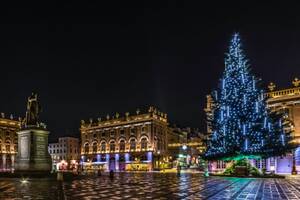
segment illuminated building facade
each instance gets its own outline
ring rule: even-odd
[[[17,132],[20,128],[21,124],[20,119],[18,120],[13,119],[13,117],[11,114],[9,118],[6,118],[4,113],[1,113],[0,120],[0,172],[10,172],[14,170],[14,163],[16,158],[17,150],[17,146],[18,140],[16,131]]]
[[[84,170],[97,170],[132,171],[150,171],[156,168],[160,168],[161,164],[168,161],[167,150],[167,138],[170,130],[168,126],[167,114],[161,112],[151,106],[146,113],[141,113],[138,109],[134,115],[127,113],[122,118],[117,112],[112,118],[107,114],[105,121],[100,118],[95,122],[91,119],[87,122],[81,121],[81,126],[80,130],[81,134],[81,165]]]
[[[267,94],[268,100],[268,106],[273,110],[283,110],[287,113],[289,118],[292,122],[292,138],[293,138],[292,142],[299,146],[300,142],[300,81],[296,78],[292,81],[293,87],[286,89],[276,90],[276,86],[274,83],[270,83],[268,87],[269,91]],[[293,153],[280,158],[274,159],[274,163],[271,167],[275,169],[277,173],[291,173],[292,171],[300,173],[300,148],[297,148]]]
[[[275,110],[284,110],[288,114],[288,118],[292,121],[293,124],[291,128],[292,130],[292,142],[298,145],[300,144],[300,81],[296,78],[292,81],[293,87],[286,89],[276,89],[276,85],[274,83],[270,83],[268,87],[269,91],[266,93],[267,99],[267,105],[270,109]],[[278,173],[288,174],[292,173],[294,167],[294,172],[297,171],[300,173],[300,148],[297,148],[293,154],[289,154],[285,156],[281,157],[272,158],[256,160],[251,161],[253,165],[260,169],[264,169]],[[227,164],[222,161],[216,161],[210,163],[210,170],[215,172],[219,171],[223,171]],[[213,104],[212,99],[209,94],[207,97],[207,104],[205,110],[208,119],[211,119],[213,111]],[[208,122],[207,127],[208,136],[212,132],[210,125]]]
[[[60,137],[57,143],[49,143],[48,147],[48,151],[51,156],[52,162],[52,169],[55,170],[74,170],[78,168],[78,163],[80,156],[80,148],[79,139],[74,137]]]
[[[171,137],[169,137],[168,142],[168,151],[173,160],[177,162],[176,165],[178,164],[182,167],[197,168],[199,167],[199,156],[202,154],[205,147],[204,140],[204,135],[199,132],[198,129],[192,129],[188,127],[187,128],[171,127]],[[173,163],[173,168],[175,165],[175,163]]]

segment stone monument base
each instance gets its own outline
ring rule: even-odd
[[[49,173],[52,167],[52,163],[51,158],[48,152],[48,137],[49,131],[38,127],[29,128],[23,129],[17,132],[18,136],[18,152],[15,165],[15,173]]]

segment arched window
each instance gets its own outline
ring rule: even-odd
[[[101,144],[101,151],[106,151],[106,144],[107,143],[103,142]]]
[[[136,148],[136,143],[135,139],[131,139],[130,142],[130,150],[135,150]]]
[[[87,154],[89,153],[89,144],[87,142],[84,147],[84,151],[86,155]]]
[[[119,144],[119,150],[121,151],[125,151],[125,141],[123,140],[121,140]]]
[[[147,139],[145,138],[144,137],[141,141],[141,148],[142,150],[146,150],[147,148]]]
[[[110,151],[115,151],[115,143],[116,142],[112,141],[110,143]]]
[[[10,152],[10,142],[8,141],[7,140],[5,148],[6,146],[5,150],[6,148],[6,152]]]
[[[93,153],[97,153],[97,144],[98,143],[94,142],[92,147],[93,151]]]

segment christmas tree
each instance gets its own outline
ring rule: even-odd
[[[259,89],[258,84],[259,80],[255,78],[255,76],[251,74],[248,62],[243,51],[240,39],[239,34],[234,34],[230,42],[229,50],[225,59],[225,70],[222,76],[220,85],[218,89],[212,93],[213,105],[213,114],[210,121],[212,132],[205,155],[206,159],[220,159],[236,157],[244,157],[259,156],[266,157],[284,154],[284,152],[288,150],[289,134],[283,131],[287,129],[288,124],[284,118],[282,113],[273,113],[267,108],[265,95],[263,90]]]

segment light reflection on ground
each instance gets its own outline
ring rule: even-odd
[[[112,181],[106,174],[100,177],[87,177],[69,182],[60,183],[56,181],[44,179],[34,179],[30,180],[25,184],[18,179],[0,179],[0,199],[95,199],[212,199],[216,200],[221,199],[300,199],[300,178],[290,179],[262,179],[240,178],[227,178],[211,177],[205,178],[200,174],[182,174],[180,177],[175,174],[145,173],[131,174],[133,173],[125,173],[121,174],[116,174]]]

